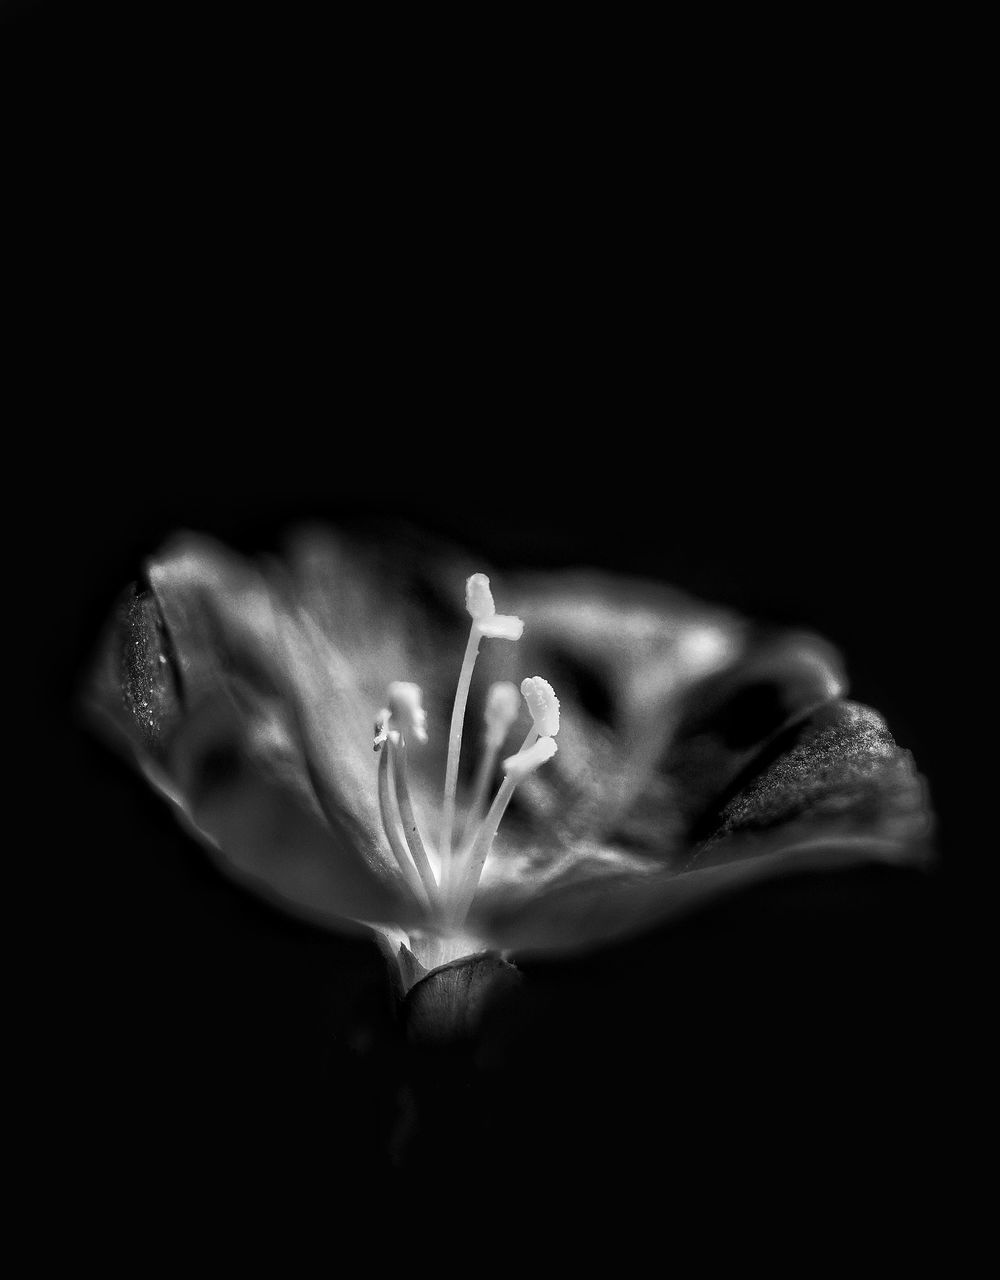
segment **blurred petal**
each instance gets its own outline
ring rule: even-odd
[[[343,735],[340,774],[326,775],[327,791],[322,811],[310,782],[310,743],[304,735],[316,673],[287,638],[292,629],[259,573],[205,539],[180,538],[149,565],[150,591],[130,594],[110,631],[91,694],[91,706],[118,741],[128,743],[147,777],[180,809],[186,821],[225,867],[258,891],[314,918],[421,919],[394,868],[387,866],[376,819],[366,802],[370,792],[349,781],[360,774],[361,761],[353,759],[353,737]]]
[[[421,686],[427,719],[428,744],[410,752],[410,779],[419,815],[432,819],[441,795],[450,711],[469,624],[464,605],[464,582],[477,566],[454,550],[415,534],[379,529],[373,538],[309,527],[293,534],[279,579],[281,591],[299,617],[308,620],[303,630],[317,649],[335,653],[364,711],[366,770],[371,766],[371,719],[384,703],[389,682],[412,680]],[[340,731],[325,710],[315,718],[331,735]],[[432,820],[426,833],[433,842],[436,832]],[[320,684],[323,678],[322,662],[315,672]]]
[[[533,575],[520,583],[515,597],[528,622],[522,647],[526,669],[544,671],[558,691],[563,706],[559,756],[517,791],[499,854],[487,868],[486,883],[547,874],[589,848],[603,845],[682,869],[701,826],[773,738],[816,707],[842,693],[846,683],[837,651],[822,639],[807,634],[766,632],[667,587],[576,571],[566,575]]]
[[[483,896],[475,922],[480,932],[500,948],[530,952],[576,950],[606,942],[692,912],[719,898],[780,874],[832,870],[868,863],[917,866],[928,861],[931,824],[924,785],[908,753],[897,748],[877,714],[851,703],[835,703],[816,712],[779,743],[770,764],[724,807],[716,829],[680,874],[615,849],[589,849],[520,896],[504,893]]]
[[[677,729],[686,691],[710,673],[730,666],[743,650],[745,627],[733,614],[656,584],[577,571],[563,574],[534,574],[517,581],[512,597],[527,626],[521,646],[523,669],[543,673],[558,693],[562,708],[558,757],[517,793],[515,811],[531,823],[527,843],[542,836],[560,851],[580,842],[607,841],[641,803],[656,812],[655,851],[662,857],[683,838],[682,816],[674,803],[674,783],[662,774],[663,757]]]
[[[830,644],[810,634],[759,635],[749,641],[739,661],[691,686],[685,693],[677,728],[663,762],[663,773],[671,779],[673,795],[690,829],[715,812],[727,791],[777,737],[819,707],[844,694],[846,681],[839,656]]]

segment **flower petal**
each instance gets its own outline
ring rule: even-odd
[[[781,736],[773,745],[771,757],[721,809],[714,830],[690,858],[688,868],[713,866],[739,858],[753,857],[755,848],[770,849],[777,831],[786,845],[809,840],[856,839],[893,843],[919,854],[927,852],[932,827],[926,790],[909,753],[896,745],[882,718],[869,708],[849,701],[837,701],[823,707]]]
[[[910,764],[872,713],[835,701],[845,685],[837,654],[815,636],[769,634],[667,588],[586,573],[531,576],[497,587],[498,598],[526,619],[525,638],[516,646],[484,644],[470,697],[468,725],[476,722],[491,683],[540,671],[558,688],[562,709],[558,756],[518,787],[471,916],[470,931],[487,946],[568,951],[633,932],[784,869],[840,866],[863,860],[917,862],[926,846],[925,798]],[[143,770],[240,881],[298,911],[333,922],[342,917],[418,929],[427,924],[392,861],[376,813],[371,723],[391,681],[419,680],[427,700],[429,743],[413,752],[411,782],[426,835],[433,844],[450,704],[468,626],[460,586],[476,566],[449,550],[379,532],[373,541],[314,531],[296,537],[287,566],[255,567],[205,539],[181,537],[150,565],[151,590],[130,597],[99,681],[102,712],[133,749]]]
[[[672,783],[660,776],[661,762],[675,733],[687,691],[710,673],[730,667],[743,649],[745,626],[728,611],[705,605],[667,587],[578,570],[567,574],[530,574],[515,584],[514,601],[527,626],[520,646],[524,670],[541,672],[557,691],[562,705],[558,757],[517,794],[515,812],[529,824],[528,840],[544,838],[560,851],[578,842],[607,841],[639,803],[649,804],[656,814],[655,851],[660,854],[684,837],[679,820],[671,833],[667,828],[675,809]]]
[[[473,924],[495,947],[529,952],[572,951],[600,944],[695,911],[710,902],[780,874],[836,870],[871,863],[920,867],[928,862],[931,824],[925,788],[908,753],[896,747],[879,717],[868,709],[845,702],[821,708],[776,745],[772,762],[724,807],[716,830],[681,873],[608,847],[591,849],[518,896],[509,891],[482,895]]]
[[[715,812],[726,794],[777,737],[823,705],[843,695],[847,685],[840,658],[832,646],[815,635],[792,633],[775,635],[766,633],[750,638],[739,660],[693,685],[686,691],[677,728],[662,764],[662,772],[671,779],[675,802],[681,807],[687,828],[694,830]]]
[[[111,630],[91,693],[91,706],[119,742],[127,743],[151,782],[179,808],[187,824],[235,876],[292,909],[315,918],[420,919],[421,914],[380,845],[377,820],[365,804],[366,791],[346,781],[359,769],[345,750],[340,773],[329,774],[322,810],[310,780],[309,701],[316,672],[288,639],[296,630],[259,572],[209,541],[185,536],[149,564],[150,591],[131,593]]]
[[[564,705],[558,758],[517,794],[505,838],[507,845],[550,849],[549,863],[579,845],[615,845],[681,869],[702,823],[775,736],[817,706],[842,693],[846,684],[837,651],[816,636],[755,629],[727,612],[656,585],[576,571],[566,575],[533,575],[521,582],[515,599],[529,623],[521,646],[527,668],[543,671],[558,689]]]
[[[300,529],[290,540],[287,574],[281,590],[299,616],[308,619],[307,632],[318,646],[336,654],[365,711],[366,732],[374,714],[384,703],[390,681],[414,680],[422,688],[428,743],[411,754],[411,783],[419,813],[440,802],[451,706],[470,621],[464,607],[464,583],[476,565],[450,548],[416,536],[390,532],[380,527],[375,538],[318,528]],[[330,733],[339,732],[334,721],[324,718]],[[478,680],[472,706],[477,707],[481,691]],[[364,748],[370,765],[370,731]],[[513,646],[491,646],[509,651]]]

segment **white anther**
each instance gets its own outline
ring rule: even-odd
[[[412,737],[421,743],[427,743],[426,714],[422,706],[422,692],[419,686],[411,682],[395,681],[388,686],[388,700],[390,709],[397,726],[405,737]]]
[[[488,638],[501,638],[516,641],[522,637],[524,626],[523,620],[515,616],[496,614],[486,619],[476,621],[476,625],[481,635]]]
[[[480,635],[484,637],[517,640],[522,636],[524,624],[521,619],[514,616],[497,614],[488,578],[485,574],[477,573],[467,579],[466,588],[466,607]]]
[[[504,767],[507,778],[516,785],[525,777],[554,756],[558,748],[554,739],[549,736],[542,736],[531,746],[504,760]]]
[[[496,611],[488,577],[480,572],[468,577],[466,584],[466,607],[471,617],[477,622],[495,615]]]
[[[502,746],[504,740],[511,726],[517,718],[520,706],[517,687],[512,682],[497,682],[490,687],[484,716],[487,728],[486,743],[488,747],[498,749]]]
[[[521,693],[527,704],[536,729],[541,737],[554,737],[559,732],[559,702],[551,685],[541,676],[525,678],[521,684]]]

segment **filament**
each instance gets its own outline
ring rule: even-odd
[[[478,653],[481,633],[475,619],[470,631],[455,697],[451,721],[442,810],[442,822],[439,849],[441,860],[441,885],[443,893],[449,893],[452,877],[452,843],[458,775],[464,719],[472,677]]]
[[[397,798],[403,833],[412,858],[431,903],[436,903],[438,898],[438,888],[415,817],[409,790],[406,744],[401,733],[394,745],[391,740],[387,749],[391,751]]]
[[[386,742],[381,751],[378,769],[378,796],[382,825],[394,856],[411,890],[419,901],[423,901],[425,896],[418,873],[400,833],[397,818],[397,808],[391,789],[389,767],[389,748]]]
[[[452,903],[454,923],[459,927],[464,921],[479,883],[484,866],[493,844],[501,821],[519,780],[508,775],[504,779],[484,820],[477,833],[462,867],[461,879],[454,894]],[[521,747],[522,752],[533,746],[540,735],[534,726],[529,731]]]

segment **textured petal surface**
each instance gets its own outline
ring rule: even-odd
[[[869,709],[845,701],[825,705],[771,743],[771,757],[717,813],[715,830],[688,858],[688,865],[678,872],[606,847],[590,849],[586,860],[569,863],[522,895],[483,895],[477,927],[504,948],[534,952],[590,947],[692,912],[713,901],[779,875],[834,871],[867,864],[920,866],[929,860],[932,829],[925,786],[909,754],[896,746],[880,718]]]

